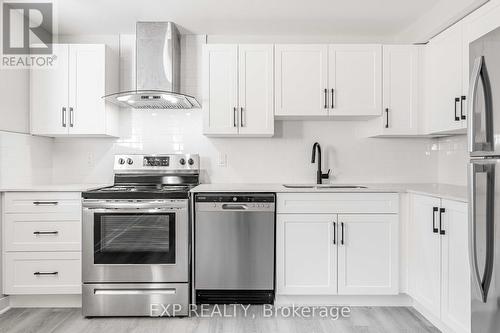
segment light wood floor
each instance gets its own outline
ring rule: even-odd
[[[166,332],[179,333],[189,332],[212,333],[231,333],[242,332],[257,333],[261,332],[270,333],[282,332],[291,333],[354,332],[378,332],[382,333],[399,332],[409,333],[418,332],[440,332],[413,309],[404,307],[352,307],[350,318],[340,318],[336,320],[325,318],[263,318],[261,307],[255,306],[248,311],[256,314],[255,318],[251,316],[232,318],[106,318],[97,318],[87,319],[81,316],[81,309],[25,309],[19,308],[11,309],[0,316],[0,332],[31,332],[35,333],[56,332],[65,333],[94,332],[117,333],[125,332],[142,333]]]

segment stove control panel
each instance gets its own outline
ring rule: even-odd
[[[132,154],[128,155],[116,155],[114,162],[114,171],[120,173],[128,173],[126,172],[136,173],[142,171],[146,172],[151,171],[159,172],[190,171],[194,172],[199,171],[199,156],[196,154],[150,154],[146,155],[140,154]]]

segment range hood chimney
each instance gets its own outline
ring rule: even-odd
[[[201,108],[200,104],[194,97],[180,93],[180,35],[174,23],[170,22],[136,22],[136,90],[116,93],[104,96],[105,100],[125,107],[139,109],[182,109]]]

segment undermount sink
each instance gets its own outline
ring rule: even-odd
[[[319,189],[317,190],[326,189],[364,189],[368,188],[366,186],[356,185],[346,185],[324,184],[316,184],[312,185],[304,184],[283,184],[284,187],[288,188],[309,189]]]

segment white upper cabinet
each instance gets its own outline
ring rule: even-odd
[[[381,45],[358,45],[352,44],[340,45],[313,45],[309,44],[297,45],[288,45],[276,45],[275,88],[275,94],[276,116],[375,116],[381,114],[382,84],[382,74]]]
[[[381,114],[382,104],[382,49],[381,45],[348,45],[330,45],[328,52],[330,106],[331,110],[330,114],[336,116],[376,116]]]
[[[276,116],[325,116],[329,115],[330,97],[330,93],[328,89],[328,45],[304,44],[277,44],[275,47],[275,104]]]
[[[273,45],[253,45],[239,45],[239,54],[238,59],[239,65],[238,78],[240,118],[239,119],[239,135],[265,135],[272,136],[274,133],[274,90],[273,71],[274,73]]]
[[[238,119],[237,115],[238,109],[238,49],[237,45],[223,45],[209,44],[204,46],[204,53],[203,57],[204,65],[204,90],[202,103],[204,115],[204,134],[211,135],[209,134],[229,135],[238,133]]]
[[[68,135],[68,126],[69,88],[69,45],[65,44],[55,44],[53,47],[53,53],[57,58],[57,67],[49,69],[32,69],[30,72],[30,103],[31,133],[39,135]]]
[[[103,44],[56,44],[53,49],[57,57],[56,67],[51,69],[33,69],[30,73],[30,99],[31,133],[36,135],[53,136],[63,136],[67,135],[80,136],[118,136],[118,111],[116,106],[106,102],[101,98],[106,94],[118,91],[118,60],[113,57],[110,49]]]
[[[379,295],[398,294],[399,289],[398,250],[399,245],[398,228],[398,214],[338,214],[338,221],[338,291],[339,295]]]
[[[273,80],[273,45],[263,45],[253,44],[245,45],[223,44],[206,44],[204,48],[204,84],[203,104],[204,118],[204,134],[210,136],[270,136],[274,135]]]
[[[458,22],[431,40],[427,46],[425,58],[425,85],[426,89],[425,106],[427,132],[432,133],[464,133],[467,126],[466,117],[466,98],[463,91],[463,86],[468,84],[463,82],[464,77],[463,72],[464,61],[463,52],[463,26],[462,22]]]
[[[421,65],[421,47],[412,45],[384,45],[383,50],[383,112],[382,116],[377,123],[377,134],[384,135],[414,135],[418,134],[419,130],[420,86],[421,81],[420,77]]]

